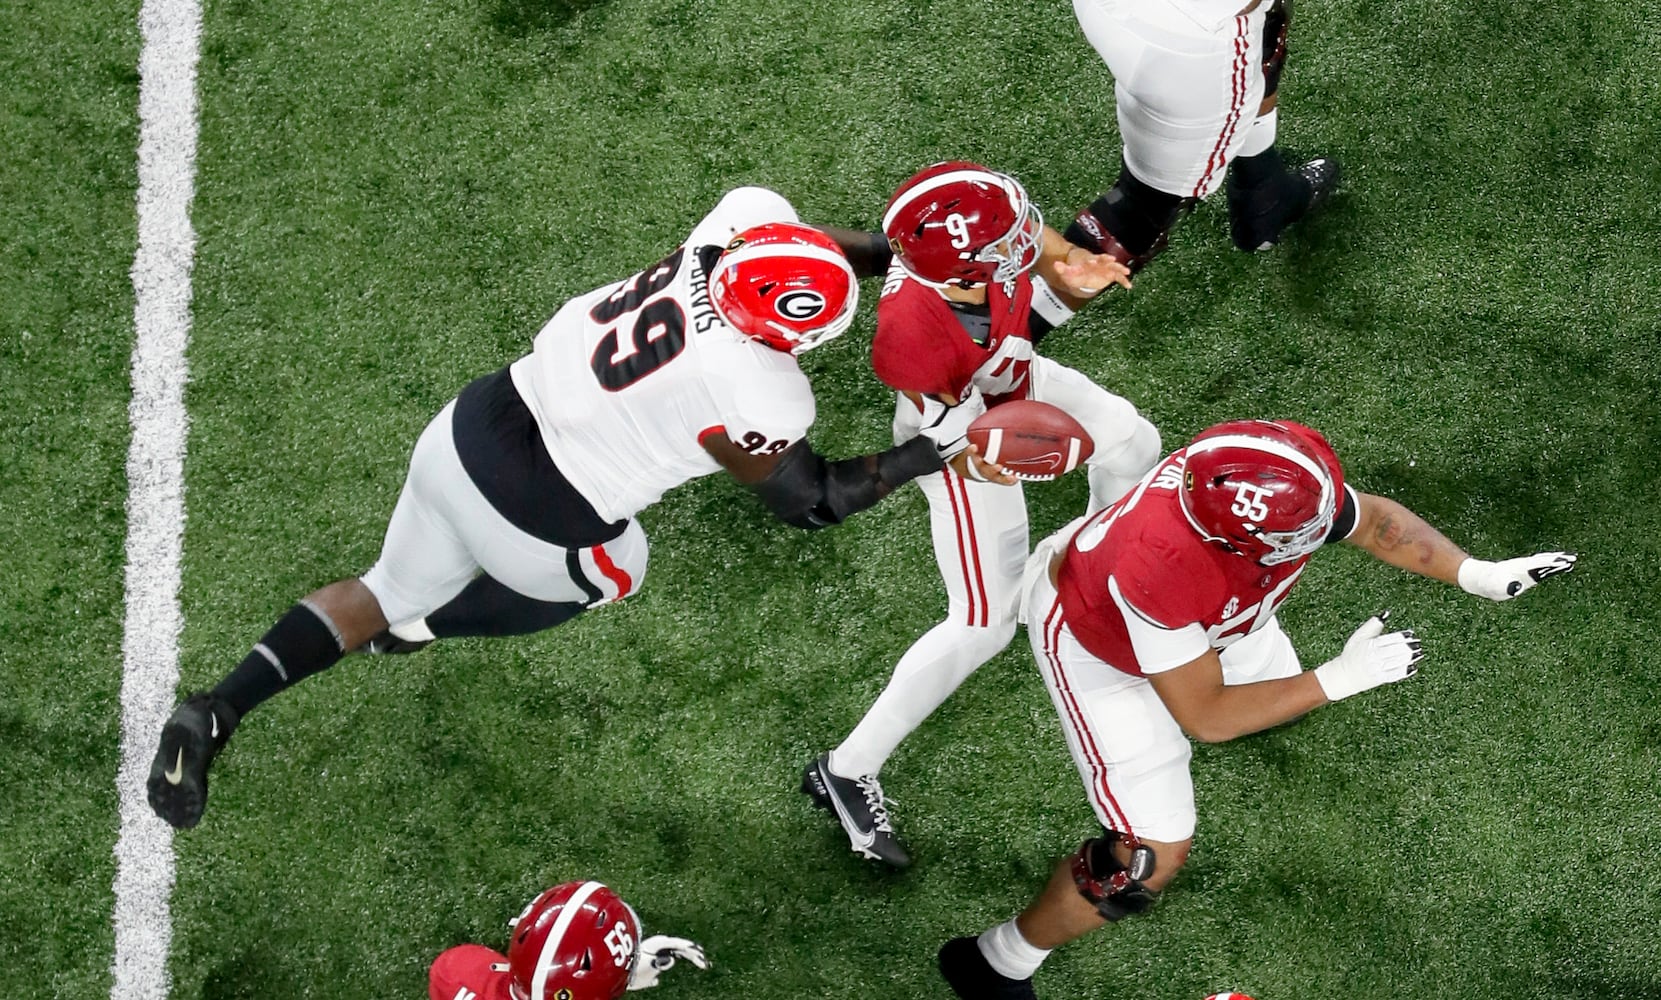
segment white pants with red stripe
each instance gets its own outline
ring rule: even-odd
[[[1272,117],[1259,126],[1256,117],[1266,88],[1262,71],[1264,18],[1270,4],[1264,1],[1249,13],[1200,19],[1166,0],[1074,0],[1075,13],[1086,37],[1104,59],[1114,77],[1117,114],[1126,165],[1136,177],[1155,188],[1182,197],[1206,198],[1222,183],[1228,163],[1240,152],[1253,126],[1273,130]],[[1253,141],[1253,149],[1266,148],[1273,135]]]
[[[947,618],[917,640],[899,660],[888,685],[856,728],[833,753],[832,770],[847,777],[877,773],[896,746],[940,705],[969,675],[1004,649],[1015,634],[1022,573],[1029,550],[1029,526],[1022,485],[1009,486],[966,480],[948,469],[916,479],[929,504],[933,548],[948,599]],[[1139,480],[1161,455],[1159,433],[1128,401],[1105,390],[1078,371],[1037,355],[1030,365],[1031,397],[1067,410],[1089,432],[1096,447],[1088,465],[1092,510],[1113,502]],[[902,395],[898,399],[894,428],[897,443],[916,436],[919,422],[917,407]]]
[[[1189,741],[1148,680],[1125,673],[1094,656],[1077,641],[1068,626],[1047,569],[1053,555],[1065,546],[1078,522],[1042,541],[1031,557],[1024,582],[1024,609],[1031,649],[1059,715],[1066,741],[1096,816],[1104,827],[1155,841],[1179,844],[1192,838],[1196,820]],[[1221,651],[1225,684],[1240,684],[1295,675],[1301,668],[1297,653],[1273,616],[1264,626]]]
[[[595,605],[616,601],[638,590],[646,570],[648,545],[638,521],[630,519],[621,535],[599,546],[570,549],[539,540],[510,523],[479,493],[457,455],[451,426],[453,401],[430,422],[415,446],[406,480],[387,529],[380,558],[362,579],[394,626],[421,619],[456,596],[479,571],[486,573],[517,592],[541,601]]]

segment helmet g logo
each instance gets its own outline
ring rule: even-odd
[[[826,306],[826,300],[819,292],[810,290],[796,290],[780,295],[774,303],[774,308],[782,316],[793,321],[803,321],[812,319],[822,313]]]
[[[1236,500],[1230,509],[1232,514],[1254,523],[1260,523],[1268,517],[1269,511],[1265,498],[1271,494],[1269,490],[1241,482],[1236,489]]]

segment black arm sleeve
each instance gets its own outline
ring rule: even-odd
[[[809,530],[840,523],[849,516],[870,507],[904,483],[944,466],[932,442],[921,436],[881,453],[830,462],[818,454],[803,439],[785,451],[771,473],[752,487],[773,514],[786,523]]]
[[[857,277],[879,277],[885,275],[892,260],[893,252],[885,234],[879,231],[850,230],[831,226],[818,225],[814,227],[833,239],[845,253]]]

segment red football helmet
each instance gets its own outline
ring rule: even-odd
[[[573,882],[551,887],[534,899],[511,925],[513,930],[507,956],[510,974],[509,990],[513,1000],[615,1000],[625,992],[637,954],[641,931],[632,910],[609,888],[595,881]]]
[[[1042,249],[1044,226],[1042,217],[1019,182],[1012,177],[968,161],[947,161],[927,167],[906,181],[892,197],[883,219],[883,228],[900,263],[909,274],[928,284],[1010,282],[1037,263]]]
[[[710,300],[719,316],[732,328],[777,350],[797,354],[837,337],[851,326],[858,303],[858,284],[852,268],[838,244],[817,230],[802,224],[779,222],[753,227],[738,234],[716,262],[709,279]]]
[[[1309,555],[1326,540],[1332,529],[1343,492],[1342,471],[1329,456],[1329,449],[1316,447],[1307,435],[1315,433],[1269,420],[1242,420],[1218,424],[1202,432],[1187,446],[1184,478],[1178,501],[1189,523],[1204,538],[1270,567]]]

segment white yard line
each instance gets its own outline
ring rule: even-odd
[[[144,0],[141,11],[137,217],[139,242],[132,270],[136,335],[132,358],[131,441],[128,462],[126,601],[121,696],[122,744],[117,778],[121,830],[115,847],[113,997],[117,1000],[163,1000],[169,993],[170,899],[174,878],[172,830],[148,810],[144,785],[155,739],[173,704],[178,676],[180,557],[185,518],[183,472],[188,420],[184,406],[195,234],[188,219],[194,185],[197,133],[196,72],[201,21],[200,0]]]

